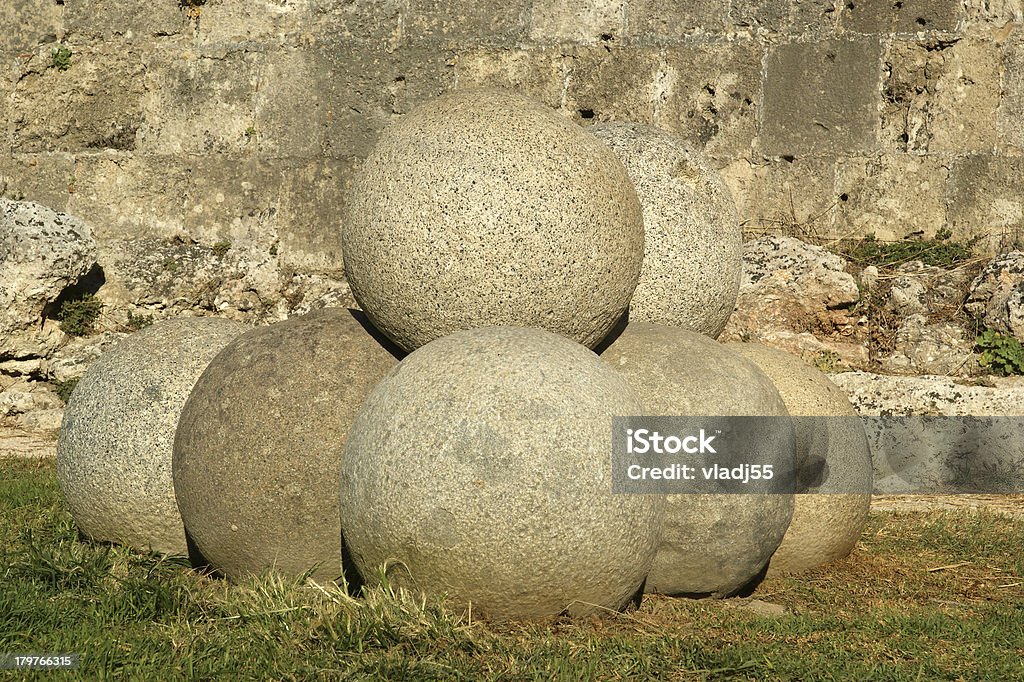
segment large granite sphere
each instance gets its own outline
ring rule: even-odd
[[[364,315],[343,309],[326,309],[246,332],[221,351],[202,375],[183,410],[174,446],[173,475],[178,504],[197,559],[232,580],[272,569],[289,576],[311,571],[317,579],[332,580],[342,575],[338,491],[337,482],[342,448],[353,420],[370,390],[398,361],[374,330],[360,321]]]
[[[568,120],[533,100],[502,90],[458,90],[422,105],[385,129],[351,186],[342,238],[345,270],[356,300],[380,329],[407,351],[460,329],[490,326],[535,327],[555,332],[592,347],[602,340],[627,307],[639,275],[644,245],[642,215],[637,195],[621,163],[607,147]]]
[[[75,522],[85,536],[168,554],[186,555],[186,541],[172,483],[172,445],[180,413],[196,381],[217,352],[246,329],[245,325],[220,318],[184,318],[158,322],[129,336],[94,362],[81,378],[66,407],[57,445],[57,477]]]
[[[771,378],[793,416],[796,428],[798,488],[792,522],[781,544],[770,561],[768,575],[802,572],[847,556],[856,544],[868,518],[873,480],[872,458],[864,428],[846,394],[822,373],[791,354],[757,344],[735,343],[727,346],[755,363]]]
[[[455,606],[491,620],[525,620],[622,608],[638,595],[655,552],[657,496],[611,494],[611,416],[635,414],[641,405],[625,380],[584,347],[552,333],[534,329],[502,327],[465,330],[432,342],[409,355],[371,393],[350,432],[342,461],[341,498],[344,544],[363,578],[373,585],[386,563],[390,582],[433,595],[447,594]]]
[[[794,501],[791,492],[772,494],[665,494],[662,508],[660,545],[645,588],[649,592],[673,595],[725,597],[738,592],[758,578],[782,540],[791,519]],[[601,355],[603,359],[619,371],[639,394],[646,416],[730,416],[789,417],[785,404],[769,378],[755,364],[706,336],[676,327],[632,321]],[[792,452],[768,453],[775,462],[791,462]]]
[[[742,233],[734,200],[717,171],[680,138],[653,126],[631,123],[603,123],[588,129],[611,148],[621,160],[634,184],[642,206],[645,231],[645,253],[639,280],[630,305],[630,319],[679,326],[716,338],[724,328],[735,306],[741,278],[742,254]]]

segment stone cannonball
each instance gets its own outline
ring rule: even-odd
[[[386,129],[352,183],[342,235],[344,265],[355,299],[377,326],[407,351],[461,329],[489,326],[534,327],[552,331],[591,347],[599,343],[626,309],[640,273],[644,244],[641,208],[631,181],[615,155],[601,142],[545,106],[520,95],[500,90],[459,90],[421,105]]]
[[[791,519],[794,502],[792,494],[673,494],[664,496],[661,519],[661,540],[646,586],[648,592],[675,595],[724,597],[734,594],[758,579],[782,540]],[[630,322],[602,354],[602,358],[619,371],[640,395],[645,414],[657,416],[788,416],[784,402],[769,378],[755,364],[708,337],[681,328],[643,322]],[[772,453],[775,461],[791,461],[793,452]]]
[[[175,490],[184,523],[198,559],[232,580],[272,569],[286,575],[299,575],[312,569],[316,579],[333,580],[341,575],[341,535],[337,483],[342,447],[359,407],[372,388],[398,361],[361,314],[343,309],[326,309],[246,332],[218,354],[198,381],[183,411],[174,446],[173,469]]]
[[[624,607],[639,594],[656,549],[656,495],[613,495],[609,454],[612,416],[634,414],[641,404],[624,379],[586,348],[551,332],[526,328],[494,327],[460,331],[432,342],[409,355],[372,392],[352,427],[343,457],[340,494],[344,545],[365,581],[375,584],[385,565],[389,581],[429,595],[447,594],[454,606],[491,620],[534,620],[567,612],[574,615]]]
[[[588,129],[612,149],[622,162],[634,184],[642,207],[645,230],[645,253],[638,284],[630,305],[630,319],[683,327],[717,339],[735,307],[741,277],[742,255],[742,234],[734,199],[718,173],[701,155],[680,138],[653,126],[633,123],[602,123]]]
[[[802,483],[797,492],[792,522],[781,544],[770,561],[768,575],[802,572],[847,556],[856,544],[868,518],[873,480],[872,459],[865,431],[846,394],[821,372],[786,352],[756,344],[736,343],[727,346],[755,363],[771,378],[785,402],[794,419],[797,439],[797,480]]]
[[[217,352],[246,329],[245,325],[220,318],[184,318],[157,322],[129,336],[94,362],[79,381],[65,409],[57,446],[57,477],[78,528],[88,537],[168,554],[183,555],[187,554],[185,537],[172,483],[172,445],[180,413],[196,381]]]

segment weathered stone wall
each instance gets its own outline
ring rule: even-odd
[[[583,124],[608,120],[643,120],[680,133],[704,146],[731,185],[749,234],[779,229],[828,237],[874,233],[884,239],[951,228],[956,235],[982,235],[991,250],[1024,237],[1024,35],[1021,0],[852,0],[848,2],[716,0],[665,2],[650,0],[487,0],[448,3],[426,0],[5,0],[0,12],[0,194],[37,201],[86,219],[100,244],[148,238],[206,245],[247,243],[274,255],[276,267],[292,272],[338,272],[343,189],[383,126],[422,100],[452,88],[486,84],[522,88]],[[69,69],[55,68],[52,53],[62,43],[72,50]]]

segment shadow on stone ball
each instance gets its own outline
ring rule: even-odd
[[[355,321],[386,350],[394,356],[400,362],[408,353],[396,344],[382,332],[372,324],[369,318],[363,311],[355,309],[348,309],[348,311]]]
[[[613,326],[606,337],[592,350],[598,355],[602,355],[607,348],[613,344],[621,335],[625,330],[629,322],[629,310],[628,306]]]

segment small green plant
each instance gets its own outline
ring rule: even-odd
[[[1012,336],[1004,335],[988,328],[976,338],[976,350],[981,353],[979,360],[980,366],[999,376],[1019,375],[1024,373],[1024,345]]]
[[[276,242],[272,244],[269,250],[269,254],[273,256],[279,255],[278,254],[278,243]]]
[[[974,256],[973,249],[979,238],[975,237],[962,242],[952,240],[952,232],[946,228],[938,231],[933,239],[916,239],[887,242],[879,240],[874,234],[870,234],[859,240],[845,240],[838,243],[835,249],[837,253],[852,261],[862,265],[895,266],[914,260],[921,260],[925,265],[945,267],[954,266],[969,260]]]
[[[66,301],[61,305],[57,317],[60,322],[60,329],[67,334],[74,336],[82,336],[92,333],[103,306],[102,302],[93,295],[89,294],[80,298]]]
[[[219,258],[223,258],[231,248],[231,242],[224,240],[219,242],[218,242],[211,247],[214,254]]]
[[[162,265],[163,269],[171,273],[176,273],[180,268],[180,264],[173,258],[167,258]]]
[[[137,331],[149,326],[154,322],[152,316],[135,315],[129,310],[126,325],[129,329]]]
[[[54,381],[53,384],[55,391],[62,401],[67,404],[73,391],[79,382],[80,378],[77,377],[61,381]]]
[[[68,70],[71,66],[71,60],[73,53],[71,49],[64,45],[62,45],[51,52],[51,66],[62,72]]]
[[[835,373],[846,369],[839,354],[833,351],[823,350],[816,354],[813,360],[814,366],[820,371],[824,373]]]
[[[247,140],[251,140],[256,134],[256,128],[251,125],[244,130],[244,135]]]

